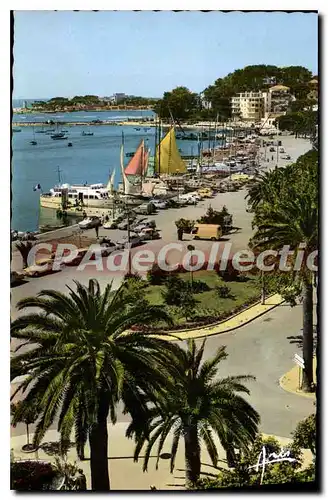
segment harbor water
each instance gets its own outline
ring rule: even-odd
[[[33,191],[34,186],[40,184],[42,191],[46,192],[59,182],[58,167],[60,172],[60,182],[65,183],[107,183],[110,175],[115,168],[115,186],[121,181],[120,162],[120,148],[122,141],[122,131],[124,135],[124,152],[134,152],[142,138],[153,155],[155,144],[155,128],[145,126],[93,125],[89,127],[76,125],[71,127],[68,122],[90,122],[94,120],[111,121],[119,121],[150,117],[155,115],[150,111],[120,111],[114,110],[101,112],[83,112],[47,114],[38,113],[18,114],[13,114],[13,123],[57,121],[65,122],[65,125],[59,125],[59,130],[67,130],[68,139],[56,141],[51,139],[50,135],[35,132],[43,128],[34,126],[25,126],[19,127],[21,131],[12,133],[12,215],[11,228],[21,231],[31,231],[38,230],[40,224],[59,225],[63,222],[57,219],[55,211],[50,209],[40,209],[39,204],[40,191]],[[178,141],[178,146],[183,154],[188,155],[197,154],[197,141]],[[94,136],[82,136],[82,131],[93,132]],[[37,146],[29,143],[33,140],[37,140]],[[124,156],[125,166],[130,158]],[[68,147],[68,142],[72,142],[72,147]]]

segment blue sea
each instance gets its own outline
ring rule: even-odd
[[[153,127],[145,131],[143,126],[138,132],[133,126],[99,126],[95,125],[89,128],[95,134],[91,136],[82,136],[81,134],[85,127],[64,125],[59,127],[68,130],[68,140],[60,141],[53,141],[49,135],[36,133],[37,127],[21,127],[21,132],[12,133],[12,228],[22,231],[32,231],[37,230],[40,224],[61,224],[52,209],[39,209],[39,191],[32,191],[35,185],[40,184],[43,191],[46,191],[58,183],[58,166],[61,172],[61,182],[70,183],[107,183],[109,176],[114,169],[116,173],[116,186],[121,179],[120,170],[120,148],[122,141],[122,131],[124,135],[124,152],[135,151],[142,137],[154,155],[155,131]],[[152,111],[118,111],[114,110],[101,112],[83,112],[47,114],[13,114],[13,123],[27,121],[46,122],[47,120],[71,122],[99,120],[108,120],[115,121],[124,120],[128,118],[153,117]],[[178,141],[178,146],[184,154],[197,154],[197,141]],[[34,147],[29,142],[34,139],[38,142]],[[73,142],[73,147],[67,148],[67,142]],[[125,165],[130,160],[125,156]]]

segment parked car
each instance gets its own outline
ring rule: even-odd
[[[269,151],[271,152],[275,152],[275,148],[274,147],[270,147]]]
[[[148,203],[144,203],[134,209],[135,213],[140,214],[146,214],[146,215],[154,212],[155,211],[155,207],[152,202],[146,202]]]
[[[126,230],[128,227],[128,221],[129,220],[125,219],[117,225],[117,228],[120,230]],[[130,225],[133,222],[131,218],[130,220]]]
[[[291,160],[291,156],[288,154],[284,155],[283,156],[282,154],[281,159]]]
[[[166,209],[167,207],[167,203],[165,202],[166,201],[153,199],[149,201],[155,206],[156,209]]]
[[[105,257],[109,255],[114,251],[116,250],[116,244],[110,240],[103,238],[101,242],[100,241],[101,251],[101,255]]]
[[[110,220],[104,223],[103,226],[104,229],[116,229],[118,224],[118,221],[114,219],[113,219],[111,220]]]
[[[79,227],[82,229],[87,229],[94,228],[101,225],[101,221],[100,221],[99,217],[94,216],[92,217],[88,217],[79,222]]]
[[[145,217],[141,217],[137,218],[130,226],[130,228],[133,232],[135,228],[135,227],[139,226],[141,224],[145,221],[147,221],[147,218]]]
[[[80,248],[79,247],[77,256],[72,260],[64,264],[67,266],[77,266],[79,265],[86,254],[88,250],[88,248]],[[65,251],[64,254],[65,256]]]
[[[144,228],[143,230],[138,233],[138,236],[143,240],[141,241],[146,241],[151,240],[160,239],[160,234],[158,230],[151,228]]]
[[[120,240],[116,242],[116,250],[122,250],[129,247],[128,236],[126,235]],[[142,241],[141,237],[137,234],[130,234],[130,247],[132,248],[141,244]]]
[[[153,220],[145,220],[140,224],[134,227],[133,231],[137,233],[141,231],[147,228],[151,228],[155,229],[156,227],[156,222]]]
[[[38,277],[57,272],[61,271],[59,270],[53,270],[53,262],[54,262],[53,258],[47,258],[43,259],[37,260],[35,265],[30,266],[24,269],[22,273],[23,277]],[[39,269],[41,265],[45,265],[43,269]]]
[[[186,206],[187,204],[187,200],[182,198],[181,198],[174,200],[178,207],[179,206]]]

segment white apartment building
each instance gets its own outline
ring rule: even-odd
[[[264,115],[264,100],[262,91],[256,92],[250,91],[248,92],[242,92],[231,98],[232,115],[233,119],[238,120],[242,120],[254,122],[259,122]]]

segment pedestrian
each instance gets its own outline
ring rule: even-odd
[[[105,217],[105,221],[108,222],[109,220],[109,218],[108,213]]]
[[[272,159],[271,157],[272,161],[274,160],[274,156],[272,154]]]
[[[182,241],[183,239],[183,230],[182,228],[178,228],[177,232],[178,238],[178,240]]]
[[[99,236],[99,226],[98,223],[95,227],[96,234],[97,240]]]
[[[84,219],[85,218],[87,217],[87,214],[84,210],[82,214]]]

